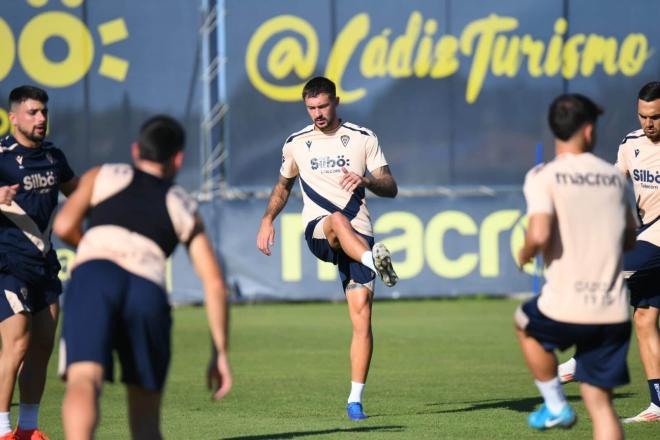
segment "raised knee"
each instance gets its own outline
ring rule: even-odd
[[[657,314],[652,312],[650,309],[640,309],[642,308],[636,310],[633,317],[634,324],[637,332],[642,332],[657,331],[658,321]]]
[[[340,227],[345,226],[350,224],[348,220],[342,213],[338,212],[335,212],[329,216],[329,219],[334,230],[338,227]]]

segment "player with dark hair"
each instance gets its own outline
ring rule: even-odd
[[[47,365],[52,351],[59,310],[58,302],[62,289],[58,276],[60,266],[51,243],[51,226],[59,191],[68,196],[75,188],[78,180],[69,166],[63,152],[45,140],[48,127],[48,95],[43,89],[27,85],[14,88],[9,94],[9,117],[13,134],[0,139],[0,288],[4,295],[0,295],[0,337],[2,341],[2,351],[0,355],[0,439],[38,440],[47,438],[38,428],[39,405],[45,386]],[[11,431],[10,404],[17,376],[20,394],[19,416],[16,431]]]
[[[660,221],[660,180],[656,178],[660,172],[660,81],[646,83],[638,92],[637,113],[641,128],[626,135],[619,146],[616,166],[632,179],[638,214],[641,226],[637,231],[636,247],[624,255],[624,272],[631,295],[631,304],[634,309],[633,319],[642,363],[646,374],[650,397],[650,405],[636,416],[625,419],[623,423],[647,422],[660,420],[660,334],[658,328],[660,312]],[[558,367],[560,376],[564,382],[573,381],[575,372],[575,360],[571,359]]]
[[[351,391],[348,399],[347,412],[351,420],[367,419],[362,407],[362,394],[368,374],[373,347],[371,316],[375,274],[379,274],[386,286],[392,286],[399,280],[391,264],[389,252],[382,243],[374,243],[373,231],[365,197],[365,188],[382,197],[396,197],[397,186],[382,152],[377,137],[370,130],[338,118],[336,111],[339,101],[334,83],[325,77],[315,77],[303,87],[302,97],[313,124],[289,136],[284,144],[279,180],[273,189],[257,235],[257,246],[265,255],[270,255],[275,234],[273,222],[286,203],[295,180],[299,175],[304,204],[305,238],[312,253],[319,259],[337,265],[349,308],[349,313],[353,326],[353,335],[351,345]]]
[[[93,168],[83,176],[79,187],[64,206],[55,221],[54,231],[66,242],[78,248],[64,307],[61,353],[67,385],[63,406],[64,429],[67,439],[91,439],[98,421],[98,399],[103,381],[113,379],[113,350],[117,351],[122,367],[122,381],[127,385],[130,428],[133,438],[160,439],[160,406],[170,358],[171,313],[165,286],[166,260],[180,242],[185,244],[204,288],[207,313],[214,351],[208,379],[218,381],[213,398],[220,399],[231,389],[232,379],[227,356],[227,312],[226,289],[221,271],[193,199],[173,181],[183,161],[184,131],[178,122],[167,116],[155,116],[142,126],[138,140],[132,147],[133,166],[126,164],[111,164]],[[81,227],[86,216],[88,229],[83,236]]]
[[[519,307],[515,314],[515,323],[522,352],[545,402],[540,409],[530,414],[528,421],[530,427],[541,430],[556,427],[568,428],[575,423],[577,417],[567,401],[557,374],[557,361],[553,350],[576,346],[576,378],[581,382],[580,390],[593,424],[593,439],[622,439],[623,431],[612,404],[612,388],[629,382],[626,360],[629,345],[630,327],[627,292],[621,271],[623,250],[633,247],[635,220],[625,198],[625,181],[619,170],[591,153],[595,140],[595,126],[600,110],[590,99],[578,94],[559,95],[550,106],[549,123],[555,138],[555,158],[550,162],[536,167],[527,173],[524,187],[529,223],[523,247],[519,250],[518,261],[520,268],[538,254],[543,254],[546,271],[546,283],[541,294]]]

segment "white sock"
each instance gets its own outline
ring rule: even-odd
[[[29,404],[19,403],[19,413],[17,425],[20,429],[26,430],[37,429],[38,427],[39,404]]]
[[[363,253],[361,257],[361,263],[372,270],[375,273],[377,273],[376,269],[374,264],[372,251],[368,250]]]
[[[0,412],[0,435],[3,435],[12,431],[11,424],[10,416],[10,412]]]
[[[563,375],[564,374],[575,374],[576,368],[576,362],[575,358],[570,358],[570,359],[563,363],[559,365],[558,370],[559,374]]]
[[[546,405],[553,415],[558,415],[567,403],[563,388],[558,377],[552,379],[544,382],[535,380],[536,385],[543,397]]]
[[[363,390],[365,386],[365,384],[352,381],[351,382],[351,390],[350,394],[348,398],[348,403],[355,403],[353,402],[361,403],[361,399]]]

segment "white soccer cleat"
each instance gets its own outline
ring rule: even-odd
[[[390,251],[381,243],[377,243],[373,246],[372,250],[374,265],[378,274],[386,286],[391,287],[397,283],[398,279],[391,262]]]
[[[648,408],[637,415],[633,417],[627,418],[623,420],[623,424],[644,422],[660,421],[660,408],[652,402]]]
[[[574,358],[570,358],[569,360],[563,363],[558,366],[558,376],[561,383],[564,384],[576,381],[575,380],[574,376],[576,368],[576,362]]]

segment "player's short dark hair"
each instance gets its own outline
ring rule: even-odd
[[[582,126],[588,123],[595,124],[599,115],[603,113],[602,109],[591,100],[585,96],[580,94],[563,94],[554,99],[549,108],[548,119],[551,130],[554,136],[562,141],[566,141],[572,137]]]
[[[138,139],[139,155],[141,159],[147,160],[159,163],[165,163],[184,148],[185,138],[185,131],[179,122],[167,115],[156,115],[145,122],[141,127]]]
[[[654,81],[646,84],[641,88],[638,95],[638,99],[643,101],[650,102],[655,100],[660,99],[660,81]]]
[[[302,96],[303,100],[307,97],[315,97],[322,93],[328,94],[330,98],[336,98],[336,87],[334,83],[326,77],[318,76],[308,81],[305,85],[302,92]]]
[[[23,85],[13,89],[9,95],[9,106],[11,109],[12,105],[19,104],[29,99],[32,99],[40,102],[46,104],[49,99],[48,95],[46,91],[40,88],[33,86],[27,85]]]

